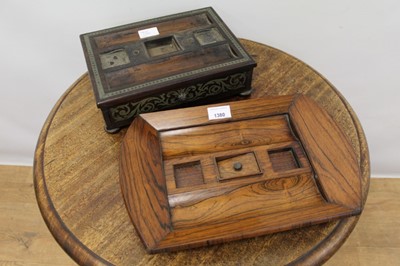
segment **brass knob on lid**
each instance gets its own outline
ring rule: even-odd
[[[233,165],[234,170],[236,171],[240,171],[242,168],[242,164],[239,162],[235,162]]]

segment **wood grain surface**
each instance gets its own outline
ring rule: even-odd
[[[54,240],[48,229],[44,224],[38,208],[33,188],[32,167],[26,166],[22,166],[0,165],[0,265],[40,265],[57,266],[74,265],[74,263]]]
[[[346,137],[334,122],[330,119],[328,114],[323,110],[319,109],[316,103],[306,97],[302,96],[295,101],[294,105],[290,107],[289,113],[299,137],[308,153],[309,158],[316,172],[316,179],[324,195],[330,202],[357,209],[361,211],[362,200],[361,195],[360,169],[354,152]],[[306,109],[314,111],[305,112]]]
[[[35,155],[34,170],[34,182],[38,203],[45,221],[55,238],[69,255],[80,264],[91,265],[134,265],[138,264],[157,265],[190,265],[199,264],[232,265],[243,264],[264,265],[301,264],[306,265],[322,263],[331,257],[343,243],[357,223],[358,217],[348,218],[338,221],[286,232],[216,246],[166,254],[148,255],[142,246],[128,217],[119,188],[118,171],[120,144],[126,130],[112,136],[104,132],[101,112],[96,108],[89,77],[85,74],[62,96],[50,114],[40,135]],[[253,79],[254,93],[249,97],[254,98],[299,93],[305,94],[321,105],[345,133],[355,151],[362,175],[361,189],[363,204],[367,198],[370,174],[368,150],[366,141],[361,125],[350,106],[339,92],[322,76],[304,63],[278,50],[265,45],[242,39],[243,44],[258,63]]]
[[[161,184],[165,183],[163,177],[162,160],[160,152],[161,148],[157,137],[158,133],[139,116],[134,125],[129,132],[125,136],[137,144],[133,147],[128,145],[122,145],[122,153],[127,156],[121,156],[121,169],[128,169],[128,165],[130,170],[121,172],[129,177],[130,175],[135,174],[138,178],[134,179],[130,178],[121,178],[121,188],[124,195],[132,193],[139,196],[138,198],[130,197],[124,197],[128,212],[138,214],[135,216],[130,216],[138,232],[141,239],[145,242],[148,249],[152,249],[172,230],[170,212],[169,212],[167,195],[165,189]],[[138,154],[149,154],[149,157],[138,158]],[[142,167],[143,163],[148,167]]]

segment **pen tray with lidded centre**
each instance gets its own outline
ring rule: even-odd
[[[362,209],[360,171],[354,150],[346,136],[332,118],[314,100],[302,95],[254,99],[144,114],[138,116],[129,128],[123,140],[120,165],[120,184],[126,207],[133,224],[145,247],[150,252],[168,251],[203,246],[262,235],[329,221],[339,218],[360,214]]]

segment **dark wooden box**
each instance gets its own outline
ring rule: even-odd
[[[252,72],[256,64],[233,34],[211,7],[158,18],[89,33],[81,34],[81,40],[97,104],[102,111],[105,121],[107,130],[111,131],[130,124],[137,114],[189,105],[198,104],[214,101],[250,91],[251,87]]]

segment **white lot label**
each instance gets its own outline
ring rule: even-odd
[[[142,38],[140,39],[149,37],[159,35],[159,31],[158,31],[157,27],[153,27],[151,28],[140,30],[138,31],[139,37]]]
[[[230,106],[228,105],[224,106],[213,107],[207,108],[209,121],[210,120],[230,118],[231,118],[231,113]]]

